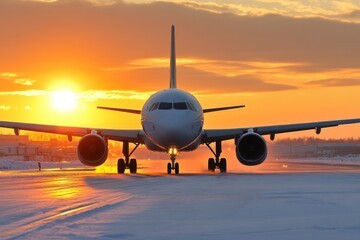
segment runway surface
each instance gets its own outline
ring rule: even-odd
[[[342,166],[292,163],[287,166],[280,163],[268,163],[256,172],[245,171],[222,174],[188,173],[177,176],[164,174],[150,170],[145,163],[140,163],[140,174],[132,175],[120,175],[87,169],[49,169],[39,172],[34,170],[22,171],[0,171],[0,239],[180,239],[360,239],[360,168],[356,166]],[[165,166],[167,162],[156,162],[161,166]]]

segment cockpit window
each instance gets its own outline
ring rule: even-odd
[[[149,109],[149,111],[153,111],[157,109],[159,105],[159,102],[155,103],[153,103]]]
[[[173,105],[172,103],[168,102],[160,102],[158,109],[161,110],[168,110],[172,109]]]
[[[152,111],[157,109],[159,105],[159,102],[157,102],[152,109]]]
[[[174,109],[179,110],[187,110],[188,108],[186,103],[184,102],[175,102],[174,105]]]
[[[196,112],[196,109],[192,103],[188,102],[187,104],[189,109],[192,111]]]
[[[148,109],[148,111],[152,111],[152,109],[156,103],[153,103]]]
[[[177,102],[173,103],[169,102],[155,102],[157,103],[153,103],[149,108],[148,111],[153,111],[158,109],[161,110],[169,110],[173,109],[178,110],[188,110],[188,109],[192,111],[197,112],[197,110],[195,106],[190,102]]]

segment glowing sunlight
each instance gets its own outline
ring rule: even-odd
[[[58,111],[64,112],[73,111],[77,106],[77,98],[75,93],[71,91],[65,90],[60,90],[58,91],[54,91],[52,94],[52,101],[54,109]]]

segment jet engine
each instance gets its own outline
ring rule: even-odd
[[[106,140],[101,136],[95,133],[96,134],[92,133],[82,137],[79,142],[77,148],[77,154],[80,161],[84,164],[88,166],[98,166],[102,164],[106,161],[108,154],[108,146]]]
[[[236,144],[236,155],[239,162],[247,166],[253,166],[258,165],[264,162],[267,156],[267,147],[265,139],[263,137],[256,133],[251,132],[243,135],[237,139]]]

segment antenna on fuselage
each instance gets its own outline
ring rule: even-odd
[[[175,29],[174,25],[172,25],[171,30],[171,50],[170,67],[170,88],[176,88],[176,63],[175,46]]]

